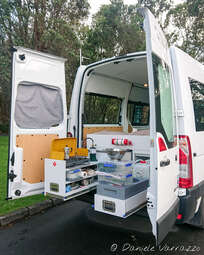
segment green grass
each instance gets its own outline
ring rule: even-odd
[[[0,215],[4,215],[5,214],[24,207],[29,206],[36,203],[41,201],[46,200],[46,197],[42,195],[36,195],[27,197],[14,200],[5,200],[6,196],[7,184],[7,168],[8,148],[8,137],[6,136],[0,136]]]

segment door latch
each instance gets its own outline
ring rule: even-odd
[[[11,170],[10,174],[9,172],[8,178],[9,178],[12,183],[13,181],[17,176],[16,173],[15,175],[13,170]]]
[[[165,160],[161,161],[160,162],[160,167],[164,167],[170,165],[170,159]]]
[[[147,197],[147,208],[150,209],[154,209],[156,204],[154,196],[153,196],[150,194],[148,194]]]

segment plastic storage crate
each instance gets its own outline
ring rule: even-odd
[[[139,179],[149,179],[150,173],[150,160],[141,160],[134,165],[133,173],[133,177]]]
[[[104,181],[99,183],[97,186],[97,194],[110,197],[124,200],[146,190],[148,187],[148,180],[138,180],[134,179],[135,182],[129,185],[121,186],[116,185],[109,182]]]
[[[127,185],[133,183],[133,181],[132,170],[126,170],[128,171],[123,171],[111,173],[97,172],[98,174],[98,181],[101,182],[105,181],[108,182],[120,185]]]
[[[99,162],[98,164],[97,171],[108,173],[111,173],[123,171],[132,171],[133,167],[133,162],[131,161],[111,161],[113,162],[109,161],[111,162]]]

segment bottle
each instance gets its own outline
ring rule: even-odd
[[[90,161],[97,161],[96,156],[96,147],[92,146],[91,148],[90,146]]]
[[[69,155],[70,149],[67,145],[64,147],[64,159],[67,160],[69,159]]]

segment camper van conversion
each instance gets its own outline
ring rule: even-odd
[[[204,172],[202,168],[204,164],[204,66],[179,49],[174,47],[169,48],[165,37],[160,27],[151,13],[147,8],[139,10],[144,17],[144,28],[146,35],[146,51],[133,53],[122,56],[107,59],[85,66],[80,66],[76,75],[72,96],[69,114],[67,120],[64,66],[64,59],[19,47],[15,47],[13,54],[12,98],[8,179],[8,200],[44,192],[52,196],[68,199],[90,193],[94,201],[94,208],[91,209],[94,216],[102,215],[110,217],[128,221],[129,216],[145,208],[147,212],[146,216],[151,225],[153,234],[158,244],[162,241],[175,223],[187,223],[204,228]],[[72,137],[66,137],[67,130]]]

